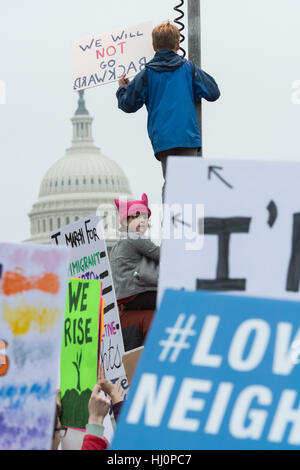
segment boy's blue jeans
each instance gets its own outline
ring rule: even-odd
[[[190,148],[179,147],[171,149],[159,152],[155,155],[157,159],[159,159],[161,163],[162,167],[164,182],[162,189],[162,201],[164,204],[165,194],[166,175],[167,163],[168,157],[173,156],[201,156],[201,152],[198,151],[202,149],[194,148]]]

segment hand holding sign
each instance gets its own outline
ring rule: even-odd
[[[105,372],[103,367],[100,363],[99,368],[100,373],[99,376],[98,381],[98,385],[103,391],[105,393],[110,396],[112,403],[113,404],[118,403],[122,401],[122,398],[117,389],[115,385],[105,377]]]
[[[88,424],[98,424],[102,425],[105,417],[109,411],[110,407],[110,400],[104,396],[101,392],[101,388],[99,384],[96,384],[93,389],[89,402],[88,407],[89,413],[89,417]]]
[[[119,86],[122,87],[127,87],[128,83],[129,83],[129,79],[124,77],[126,77],[126,76],[125,72],[124,75],[123,73],[119,81]]]

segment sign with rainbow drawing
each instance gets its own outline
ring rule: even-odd
[[[68,276],[69,249],[62,247],[51,247],[39,245],[27,245],[2,243],[0,247],[0,449],[13,450],[46,450],[51,448],[54,423],[60,349]]]
[[[88,403],[94,386],[97,382],[98,361],[101,335],[101,331],[103,328],[103,313],[101,298],[101,280],[85,280],[71,279],[68,284],[68,288],[63,333],[62,337],[61,360],[61,375],[60,386],[62,409],[61,424],[80,429],[84,429],[88,421]]]

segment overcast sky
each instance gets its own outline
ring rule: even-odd
[[[28,214],[37,199],[41,180],[50,166],[63,155],[72,138],[71,118],[77,106],[77,94],[72,90],[71,41],[149,20],[155,25],[166,20],[174,21],[176,0],[109,0],[11,0],[0,4],[0,80],[6,83],[6,104],[0,104],[0,208],[1,226],[0,241],[18,242],[30,237],[30,228]],[[292,160],[300,159],[300,105],[292,102],[293,83],[300,79],[299,55],[300,35],[300,0],[201,0],[202,68],[214,77],[219,85],[222,96],[216,103],[203,102],[203,155],[207,158],[280,159]],[[147,114],[145,108],[130,116],[117,109],[116,93],[117,82],[87,90],[85,94],[87,108],[94,119],[93,132],[95,143],[103,153],[117,162],[128,176],[133,194],[138,199],[144,191],[148,194],[150,203],[160,203],[162,180],[160,165],[154,157],[146,129]],[[182,177],[182,184],[188,184],[188,173]]]

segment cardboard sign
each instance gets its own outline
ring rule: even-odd
[[[159,281],[159,301],[166,288],[193,290],[211,290],[234,294],[298,300],[300,275],[299,262],[300,239],[298,234],[300,229],[300,209],[299,188],[300,162],[269,161],[220,160],[182,157],[171,157],[168,161],[165,216],[164,222]],[[182,174],[188,175],[188,184],[182,184]]]
[[[139,449],[197,449],[204,450],[271,449],[278,450],[299,448],[300,442],[299,382],[300,328],[299,303],[295,302],[225,295],[202,292],[188,292],[167,290],[155,318],[127,400],[121,413],[112,446],[112,450]]]
[[[69,278],[96,279],[100,279],[103,287],[102,294],[104,301],[104,326],[101,349],[101,362],[105,370],[105,374],[108,380],[113,380],[125,375],[122,359],[124,352],[124,348],[118,308],[115,294],[105,241],[101,233],[100,218],[93,214],[51,233],[51,242],[60,245],[65,245],[72,248],[69,269]]]
[[[112,32],[98,34],[89,38],[80,40],[73,41],[72,46],[73,80],[73,89],[77,91],[113,82],[119,80],[123,72],[129,77],[135,76],[139,72],[144,69],[146,63],[153,57],[154,53],[152,45],[152,22],[146,22],[141,24],[116,30]]]
[[[135,371],[139,361],[144,348],[144,346],[128,351],[126,351],[123,357],[123,361],[129,385],[131,384]]]
[[[68,284],[67,298],[63,333],[62,338],[61,363],[61,376],[60,385],[62,409],[61,424],[80,429],[84,429],[89,417],[88,410],[88,403],[94,386],[97,382],[98,361],[99,353],[99,334],[102,329],[101,324],[101,292],[101,281],[95,280],[70,280]]]
[[[9,244],[0,244],[0,449],[12,450],[43,449],[51,449],[55,414],[58,370],[65,305],[68,268],[70,250],[64,247],[52,247],[39,245]]]

